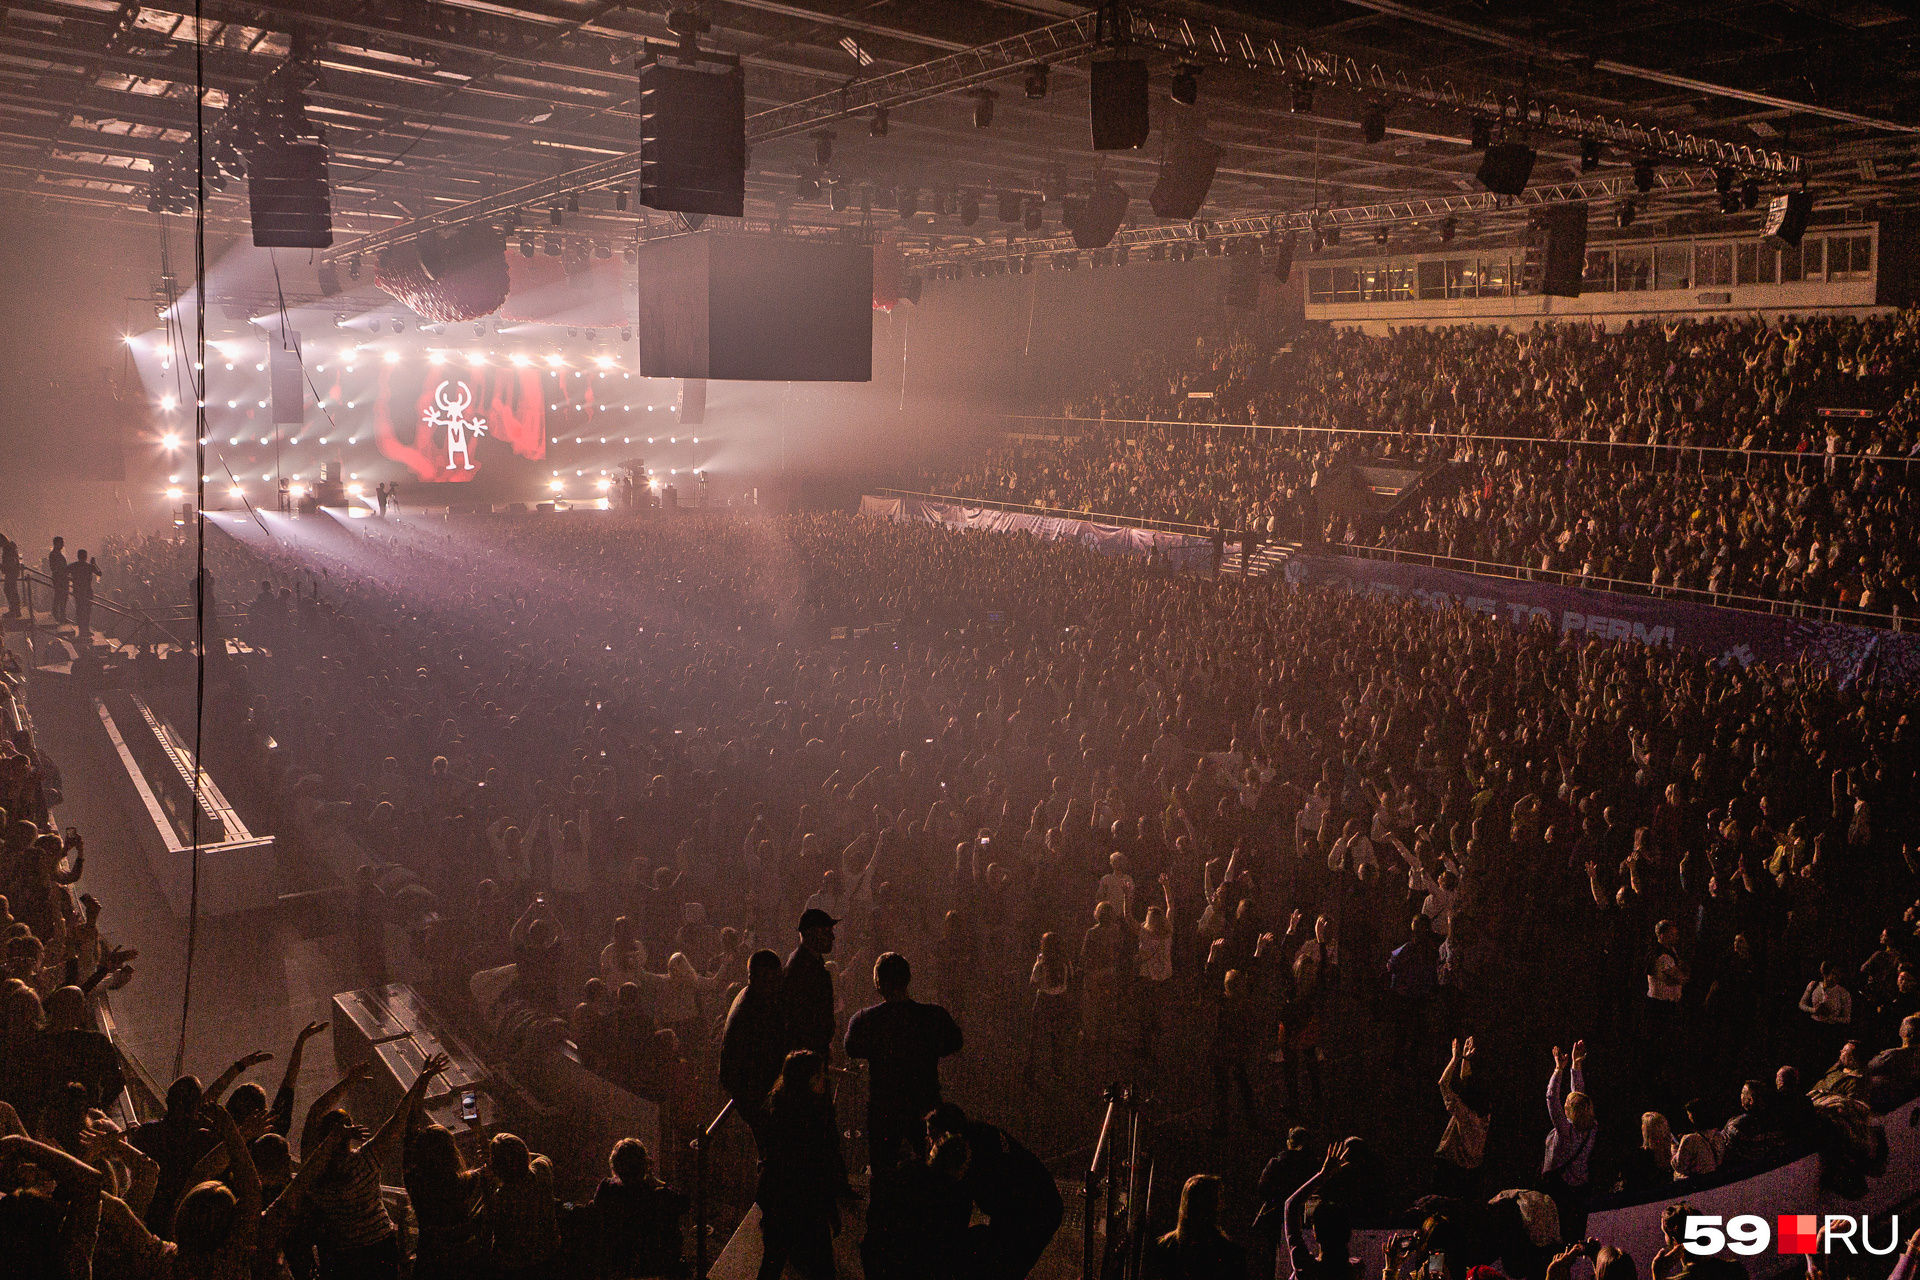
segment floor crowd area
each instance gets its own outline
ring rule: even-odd
[[[1182,573],[1023,536],[963,533],[838,515],[732,518],[618,513],[208,523],[206,563],[248,649],[210,664],[250,730],[286,752],[287,784],[304,814],[337,825],[367,854],[355,913],[365,981],[405,963],[448,1006],[471,1002],[477,972],[533,1040],[570,1043],[586,1066],[666,1116],[659,1150],[623,1143],[603,1180],[501,1133],[472,1168],[419,1104],[442,1062],[388,1114],[343,1107],[351,1085],[299,1097],[294,1063],[272,1098],[244,1059],[218,1081],[181,1078],[162,1116],[119,1133],[99,1107],[107,1055],[81,1053],[70,1030],[88,983],[122,980],[128,958],[98,943],[97,908],[66,891],[79,852],[24,780],[7,793],[10,923],[1,1092],[13,1165],[37,1172],[8,1195],[5,1237],[56,1257],[92,1257],[92,1275],[685,1274],[690,1137],[731,1100],[759,1155],[755,1183],[766,1253],[812,1275],[838,1196],[864,1185],[867,1274],[1022,1275],[1060,1223],[1056,1177],[1085,1166],[1103,1088],[1117,1080],[1151,1094],[1164,1189],[1190,1179],[1178,1201],[1195,1224],[1218,1222],[1264,1271],[1344,1256],[1345,1231],[1390,1219],[1452,1215],[1452,1245],[1427,1237],[1393,1265],[1504,1254],[1506,1275],[1552,1275],[1609,1196],[1668,1194],[1815,1150],[1836,1182],[1865,1177],[1875,1117],[1920,1093],[1920,852],[1907,834],[1919,764],[1903,705],[1793,668],[1718,666],[1686,651],[1581,641],[1461,611]],[[161,538],[107,544],[103,589],[168,595],[195,576],[195,548]],[[1553,1239],[1486,1211],[1489,1195],[1522,1188],[1534,1225],[1551,1213]],[[1176,1196],[1156,1197],[1154,1233],[1174,1227]],[[407,925],[404,956],[377,940],[388,921]]]

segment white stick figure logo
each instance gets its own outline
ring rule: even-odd
[[[447,470],[476,469],[471,457],[471,437],[487,434],[487,424],[484,418],[468,418],[465,413],[473,404],[473,392],[465,382],[443,382],[434,391],[433,405],[423,412],[423,420],[429,428],[445,428],[447,435]],[[463,466],[457,468],[454,461],[457,454]],[[457,387],[457,392],[449,393],[449,387]]]

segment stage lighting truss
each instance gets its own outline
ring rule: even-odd
[[[990,117],[985,85],[1026,75],[1036,63],[1060,64],[1117,44],[1157,51],[1198,67],[1230,67],[1273,74],[1290,86],[1296,109],[1311,100],[1314,87],[1338,88],[1389,108],[1412,106],[1456,114],[1464,132],[1476,116],[1502,129],[1526,130],[1529,135],[1600,141],[1606,154],[1622,159],[1651,158],[1669,167],[1723,168],[1776,185],[1797,184],[1806,169],[1800,157],[1619,119],[1589,117],[1532,95],[1522,104],[1508,88],[1413,79],[1339,56],[1144,7],[1121,4],[1093,10],[1020,34],[843,86],[748,117],[746,138],[750,146],[812,132],[833,123],[942,96],[973,96],[977,114]],[[323,257],[331,261],[414,239],[426,231],[504,218],[519,208],[563,207],[568,195],[630,181],[640,176],[642,157],[638,150],[559,175],[471,201],[337,246]]]
[[[1241,240],[1297,232],[1304,238],[1317,232],[1331,243],[1341,232],[1372,234],[1382,227],[1417,223],[1441,232],[1451,218],[1456,229],[1466,215],[1504,214],[1548,205],[1589,201],[1605,205],[1635,194],[1633,177],[1623,173],[1529,186],[1518,198],[1478,192],[1300,212],[1127,228],[1117,233],[1112,245],[1138,250],[1172,249],[1174,258],[1189,256],[1216,241]],[[909,257],[907,266],[914,271],[968,264],[976,260],[1005,255],[1005,250],[990,246],[974,246]],[[1712,174],[1700,171],[1668,168],[1656,172],[1655,189],[1683,195],[1712,190]],[[1075,248],[1070,235],[1025,239],[1020,250],[1034,254],[1058,254]]]

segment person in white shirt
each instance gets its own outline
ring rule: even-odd
[[[1409,892],[1426,894],[1419,911],[1428,918],[1436,936],[1444,940],[1450,933],[1459,890],[1459,867],[1451,858],[1442,858],[1443,868],[1437,877],[1429,874],[1422,860],[1409,850],[1397,837],[1389,835],[1388,840],[1407,867]]]
[[[1842,972],[1836,962],[1823,962],[1820,978],[1808,984],[1799,1003],[1799,1008],[1810,1016],[1814,1025],[1813,1061],[1824,1063],[1837,1059],[1840,1046],[1846,1040],[1851,1021],[1851,993],[1841,984]]]
[[[1131,994],[1137,1038],[1135,1054],[1146,1059],[1154,1058],[1153,1046],[1160,1029],[1160,1010],[1173,970],[1172,949],[1173,945],[1171,876],[1163,872],[1159,877],[1163,904],[1148,907],[1143,920],[1136,920],[1132,912],[1132,895],[1123,906],[1122,918],[1135,934],[1137,946],[1135,970],[1136,988]]]
[[[615,918],[612,927],[612,939],[602,950],[599,962],[602,976],[610,990],[616,991],[624,983],[641,981],[640,975],[647,970],[648,952],[644,941],[639,938],[630,918],[624,915]]]
[[[1117,910],[1125,911],[1134,894],[1135,885],[1127,858],[1123,853],[1116,852],[1110,855],[1110,871],[1099,880],[1096,905],[1100,902],[1112,902]]]
[[[1356,873],[1361,865],[1371,865],[1378,871],[1378,862],[1374,843],[1368,835],[1357,830],[1357,823],[1349,820],[1340,839],[1335,842],[1329,854],[1328,868],[1336,872],[1352,868]]]

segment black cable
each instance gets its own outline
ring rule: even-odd
[[[207,194],[204,115],[205,95],[203,0],[194,0],[196,192],[194,231],[195,277],[195,362],[201,373],[195,397],[196,508],[195,512],[196,570],[193,599],[195,614],[196,668],[192,791],[193,803],[190,816],[191,874],[186,955],[182,983],[181,1022],[173,1069],[176,1078],[184,1072],[193,971],[197,947],[200,864],[200,819],[204,778],[202,733],[204,716],[206,664],[205,602],[206,584],[204,499],[205,495],[207,422],[205,391],[206,304],[205,215]]]

